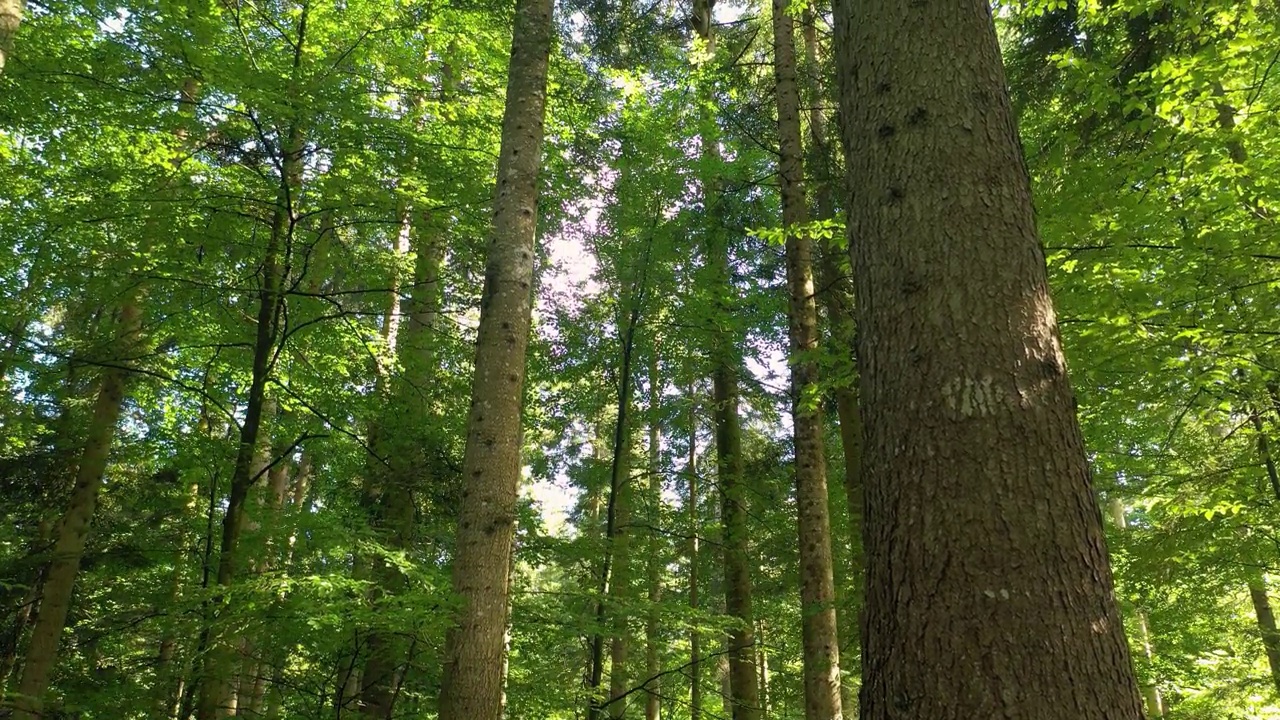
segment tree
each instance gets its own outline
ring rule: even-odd
[[[1094,495],[1033,217],[1028,174],[1022,159],[989,6],[983,1],[935,4],[839,3],[839,42],[854,57],[842,86],[843,135],[848,163],[851,246],[857,284],[860,371],[865,430],[867,589],[863,660],[862,718],[890,718],[906,712],[918,717],[1141,718],[1141,704],[1114,595],[1098,503]]]
[[[798,523],[804,655],[805,716],[809,720],[833,720],[842,716],[839,652],[826,476],[826,466],[818,371],[818,329],[812,243],[805,228],[808,216],[804,183],[804,161],[801,134],[800,100],[795,57],[794,20],[789,14],[789,0],[773,0],[774,73],[780,143],[779,169],[786,251],[789,310],[791,383]]]
[[[440,720],[497,720],[502,713],[506,625],[510,600],[510,566],[521,463],[523,386],[530,321],[541,148],[544,130],[548,62],[552,39],[552,3],[548,0],[517,0],[491,235],[489,243],[463,466],[463,483],[452,584],[462,604],[447,646],[440,702]]]

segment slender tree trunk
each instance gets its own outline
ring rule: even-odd
[[[424,400],[434,372],[434,335],[440,310],[440,245],[427,226],[429,219],[424,214],[417,226],[412,226],[408,207],[402,216],[402,253],[415,252],[414,282],[403,329],[390,332],[386,340],[396,347],[403,373],[391,379],[385,414],[379,429],[370,434],[380,436],[374,445],[380,457],[370,461],[369,475],[372,486],[373,525],[384,537],[389,550],[404,550],[412,547],[417,489],[431,485],[428,441],[411,430],[421,425],[430,409]],[[385,633],[374,630],[367,635],[368,652],[361,676],[360,702],[364,717],[381,720],[392,717],[405,647]],[[405,585],[400,569],[374,557],[372,572],[380,596],[399,594]]]
[[[764,621],[758,621],[756,634],[757,642],[757,652],[756,661],[759,672],[760,704],[762,717],[769,717],[771,712],[770,679],[768,665],[766,630]]]
[[[1009,720],[1136,720],[1142,717],[1141,702],[1112,587],[1108,555],[1046,279],[1045,263],[1034,223],[1029,181],[1011,112],[991,8],[985,0],[932,3],[861,3],[839,0],[837,42],[856,55],[842,96],[850,185],[850,237],[857,283],[860,374],[865,430],[867,588],[861,709],[863,719],[1000,717]]]
[[[697,436],[698,428],[695,396],[692,383],[686,393],[688,404],[688,435],[689,439],[687,469],[688,495],[686,507],[688,515],[689,535],[689,605],[693,615],[697,616],[700,606],[700,550],[699,535],[701,528],[699,509],[700,505],[700,485],[698,475],[697,450]],[[690,627],[689,635],[690,651],[690,720],[702,720],[702,698],[701,633],[695,621]]]
[[[733,720],[756,720],[760,718],[752,608],[752,585],[748,547],[747,510],[744,493],[739,405],[738,361],[731,332],[722,328],[736,299],[731,279],[729,238],[723,227],[718,169],[710,169],[702,180],[702,198],[707,224],[706,257],[708,281],[714,298],[716,317],[711,324],[716,328],[710,341],[717,465],[722,501],[724,584],[727,613],[737,621],[728,638],[729,682],[732,696],[728,699]],[[718,168],[721,161],[715,122],[708,109],[702,118],[701,149],[706,168]],[[710,8],[710,4],[694,10],[709,14],[695,22],[704,41],[712,45]],[[708,96],[702,106],[707,107],[715,100]]]
[[[645,629],[646,660],[645,665],[645,678],[650,679],[646,689],[645,720],[660,720],[662,688],[660,673],[661,654],[657,607],[662,595],[661,573],[664,555],[658,531],[662,521],[661,466],[661,422],[660,413],[661,391],[659,372],[658,344],[655,338],[649,360],[649,378],[648,488],[647,499],[649,530],[646,562],[648,601],[649,606]]]
[[[630,279],[624,277],[621,292],[621,311],[618,321],[621,348],[619,389],[604,532],[605,552],[598,578],[599,599],[595,609],[596,633],[592,641],[592,664],[588,685],[590,699],[587,720],[597,720],[604,716],[606,707],[610,718],[625,717],[627,698],[616,699],[628,689],[626,667],[627,661],[628,619],[621,609],[630,585],[631,468],[631,412],[633,392],[633,368],[634,340],[639,317],[639,303]],[[610,649],[610,698],[602,703],[599,694],[603,670],[604,627],[610,610],[613,614]]]
[[[1163,699],[1158,685],[1152,682],[1142,684],[1140,688],[1147,718],[1161,718],[1165,716]],[[1135,608],[1133,615],[1138,627],[1140,641],[1148,668],[1150,668],[1154,653],[1147,613],[1141,608]],[[1112,521],[1118,531],[1123,532],[1128,528],[1124,502],[1118,498],[1113,498],[1107,506]]]
[[[633,487],[630,477],[631,430],[629,418],[622,426],[621,449],[613,483],[613,531],[611,539],[613,566],[608,592],[611,608],[612,620],[609,679],[610,683],[608,717],[612,720],[622,720],[626,717],[630,697],[621,697],[630,687],[631,675],[629,658],[630,640],[629,613],[624,609],[629,599],[632,577],[631,545],[632,541]]]
[[[790,329],[791,383],[799,544],[805,707],[806,720],[837,720],[842,717],[838,641],[821,406],[819,395],[817,316],[811,240],[801,227],[807,223],[799,97],[794,47],[794,20],[788,13],[789,0],[773,0],[774,68],[780,142],[779,166],[786,245]]]
[[[462,600],[462,610],[447,641],[439,720],[498,720],[502,712],[502,669],[505,653],[505,625],[510,598],[509,574],[520,472],[521,410],[530,320],[539,171],[545,114],[547,73],[552,33],[552,0],[517,0],[494,212],[479,325],[472,396],[462,474],[464,483],[453,571],[453,589]]]
[[[296,220],[295,200],[302,178],[303,139],[301,128],[295,120],[286,133],[278,191],[269,235],[260,271],[260,286],[251,378],[228,501],[223,521],[216,581],[219,588],[228,588],[236,579],[240,563],[238,556],[245,520],[245,511],[250,489],[260,479],[255,464],[266,405],[266,386],[271,373],[283,307],[281,256],[292,236]],[[197,720],[213,720],[234,714],[237,700],[234,670],[237,639],[214,632],[205,663],[197,710]],[[293,68],[296,77],[301,68],[307,33],[307,14],[305,8],[298,22]],[[223,603],[223,597],[217,597],[214,606]]]
[[[0,0],[0,74],[4,71],[7,59],[12,53],[15,43],[15,38],[23,17],[25,6],[24,0]]]
[[[1260,571],[1251,573],[1248,577],[1248,587],[1255,614],[1257,624],[1276,692],[1280,695],[1280,636],[1264,576]]]
[[[58,658],[58,650],[91,521],[96,507],[98,492],[107,463],[130,377],[130,357],[136,354],[141,337],[141,309],[135,297],[125,301],[118,314],[118,353],[113,366],[103,370],[99,388],[82,453],[79,458],[75,484],[67,511],[56,527],[53,552],[47,568],[39,602],[40,610],[31,633],[15,704],[15,720],[36,720],[42,716],[43,699]]]
[[[856,390],[856,334],[851,270],[839,244],[834,238],[821,244],[819,251],[817,302],[825,315],[830,375],[824,379],[832,388],[839,425],[839,435],[844,462],[843,489],[847,507],[849,564],[848,573],[835,573],[837,595],[841,600],[837,614],[842,671],[841,704],[844,717],[850,720],[858,715],[856,696],[856,668],[859,648],[857,620],[860,613],[864,563],[861,537],[863,508],[861,471],[862,429]],[[802,24],[807,66],[814,79],[808,85],[810,144],[809,166],[817,219],[825,220],[835,218],[837,178],[833,152],[827,137],[827,121],[823,106],[825,99],[819,85],[818,41],[813,11],[806,7]]]

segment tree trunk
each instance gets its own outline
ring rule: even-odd
[[[96,506],[97,498],[131,375],[129,365],[141,338],[141,309],[136,299],[129,299],[121,306],[117,322],[119,342],[114,366],[104,369],[83,449],[78,462],[75,484],[66,513],[56,526],[54,546],[39,599],[39,612],[31,634],[15,701],[15,720],[36,720],[42,716],[43,699],[57,661],[59,644],[64,627],[89,528]]]
[[[1152,682],[1142,684],[1140,688],[1147,718],[1163,718],[1165,714],[1163,699],[1158,685]],[[1154,654],[1149,623],[1146,612],[1141,608],[1135,608],[1133,615],[1137,624],[1144,657],[1149,671]],[[1113,498],[1108,505],[1108,510],[1114,525],[1120,533],[1128,529],[1124,503],[1118,498]]]
[[[228,588],[237,577],[239,545],[245,522],[245,509],[251,487],[256,483],[261,473],[254,470],[266,406],[266,385],[271,373],[283,304],[280,256],[296,222],[294,202],[301,184],[303,149],[302,129],[295,122],[288,130],[283,153],[279,186],[269,235],[260,271],[260,286],[251,379],[226,511],[224,515],[216,580],[220,588]],[[206,659],[197,708],[197,720],[212,720],[234,714],[237,699],[234,669],[237,640],[214,632]],[[301,66],[305,44],[307,16],[304,10],[299,20],[294,60],[295,74]],[[215,606],[223,603],[223,596],[215,598]]]
[[[867,584],[861,710],[863,719],[1000,717],[1009,720],[1135,720],[1142,717],[1141,702],[1112,587],[1108,555],[1047,284],[1044,259],[1034,224],[1029,181],[1010,108],[991,10],[986,0],[933,3],[861,3],[839,0],[837,42],[856,55],[842,95],[850,185],[850,237],[857,283],[860,373],[865,430]]]
[[[0,74],[4,71],[7,59],[12,53],[15,43],[15,38],[23,17],[25,6],[24,0],[0,0]]]
[[[695,395],[691,384],[686,393],[688,404],[688,450],[687,473],[688,490],[687,507],[689,530],[689,604],[692,614],[696,616],[700,606],[700,549],[699,536],[701,525],[699,513],[700,499],[700,488],[697,459],[697,434],[698,428]],[[690,654],[690,720],[701,720],[702,713],[701,662],[701,635],[697,622],[693,622],[689,632]]]
[[[599,720],[607,707],[609,718],[625,718],[628,699],[622,696],[628,688],[627,665],[628,618],[622,610],[631,582],[630,536],[632,487],[630,480],[631,456],[631,419],[634,340],[639,317],[639,305],[630,280],[623,277],[620,305],[622,309],[618,322],[621,349],[619,390],[604,533],[605,553],[598,578],[598,598],[595,615],[596,634],[593,640],[592,665],[588,689],[591,694],[587,720]],[[598,691],[602,680],[603,664],[603,632],[609,611],[613,613],[610,649],[610,698],[601,704]]]
[[[789,0],[773,0],[774,68],[780,142],[779,168],[786,247],[789,310],[791,385],[795,457],[794,469],[798,514],[805,720],[838,720],[841,716],[839,655],[821,406],[819,395],[817,317],[810,237],[801,228],[808,222],[804,184],[799,95],[794,48],[794,21],[788,13]]]
[[[1248,586],[1262,643],[1266,654],[1273,684],[1278,695],[1280,693],[1280,634],[1270,600],[1264,575],[1260,572],[1254,572],[1248,576]]]
[[[530,320],[540,156],[544,128],[547,73],[552,31],[552,0],[517,0],[493,221],[479,325],[472,396],[462,472],[463,484],[452,584],[463,607],[447,640],[439,720],[498,720],[502,711],[502,669],[505,653],[505,622],[510,601],[509,574],[520,472],[521,410]]]
[[[370,459],[368,473],[371,492],[372,523],[390,550],[405,550],[412,547],[416,519],[417,489],[431,485],[430,441],[412,430],[422,425],[430,407],[425,400],[434,370],[434,332],[440,308],[439,280],[441,247],[427,227],[428,217],[424,214],[416,225],[411,220],[411,209],[405,208],[401,215],[401,256],[411,251],[417,255],[406,324],[397,334],[391,315],[398,315],[398,300],[393,300],[387,321],[387,341],[396,347],[402,373],[390,379],[385,412],[379,427],[370,432],[377,440],[371,443],[379,457]],[[372,630],[366,638],[368,649],[361,677],[360,703],[364,717],[379,720],[392,718],[405,647],[387,633]],[[398,568],[374,556],[371,570],[377,591],[374,598],[394,596],[404,590],[404,577]],[[399,280],[392,295],[399,298]]]
[[[645,628],[646,659],[645,664],[646,691],[645,720],[660,720],[662,683],[659,677],[661,660],[657,605],[661,600],[662,589],[661,576],[663,561],[662,543],[657,531],[662,522],[661,467],[661,420],[660,413],[661,391],[659,375],[658,345],[655,338],[649,360],[649,378],[648,484],[647,502],[649,530],[646,562],[648,611]]]
[[[856,342],[852,280],[847,258],[836,238],[822,242],[819,252],[817,301],[826,318],[826,336],[830,376],[825,379],[832,388],[839,425],[839,435],[844,462],[843,489],[847,506],[849,566],[847,573],[835,573],[837,596],[840,600],[837,615],[841,662],[841,705],[845,719],[857,718],[856,687],[856,670],[859,648],[858,617],[860,613],[864,563],[861,537],[863,508],[861,471],[862,425],[857,401],[855,348]],[[818,43],[814,14],[806,7],[802,24],[807,68],[814,79],[808,85],[810,142],[811,151],[808,164],[818,220],[834,219],[836,211],[836,190],[840,182],[836,175],[833,151],[827,138],[827,121],[823,106],[825,100],[817,80],[822,69],[818,60]]]
[[[702,199],[707,225],[705,249],[708,281],[714,301],[716,316],[709,349],[712,371],[717,467],[722,499],[724,586],[727,613],[737,621],[728,636],[730,704],[733,720],[759,720],[758,683],[755,661],[752,603],[752,585],[748,548],[747,509],[742,485],[743,465],[739,412],[738,359],[731,332],[724,328],[736,298],[732,284],[729,237],[722,226],[721,185],[718,175],[721,159],[715,122],[708,109],[704,110],[701,120],[701,153],[707,175],[702,178]],[[702,39],[712,46],[710,3],[695,8],[696,24]],[[715,101],[708,96],[702,106],[708,108]],[[703,92],[710,93],[709,84]]]

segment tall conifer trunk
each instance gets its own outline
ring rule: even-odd
[[[840,672],[821,404],[819,396],[817,312],[812,264],[812,242],[803,228],[808,216],[803,178],[803,153],[794,39],[794,21],[788,13],[789,0],[773,0],[774,70],[780,144],[779,166],[786,248],[789,307],[791,385],[795,459],[794,464],[798,517],[805,709],[806,720],[838,720],[841,716]]]
[[[857,716],[856,687],[856,669],[859,645],[858,620],[861,604],[863,576],[862,531],[863,497],[861,474],[862,428],[856,390],[855,327],[852,276],[841,244],[833,237],[819,245],[817,302],[825,315],[829,365],[831,375],[824,379],[832,388],[839,425],[839,436],[844,464],[842,487],[847,509],[849,567],[846,572],[835,572],[835,578],[839,607],[837,614],[842,676],[841,699],[843,716],[849,720]],[[808,87],[810,151],[808,165],[817,220],[834,219],[836,212],[836,190],[844,184],[836,174],[833,149],[828,141],[824,94],[820,90],[817,34],[814,14],[806,8],[803,20],[803,33],[807,68],[814,76]]]
[[[453,587],[463,604],[447,642],[439,720],[498,720],[502,712],[506,625],[510,600],[510,566],[520,472],[521,414],[531,309],[540,160],[545,118],[547,71],[553,29],[551,0],[517,0],[496,193],[481,306],[471,403],[462,473],[463,487],[453,571]]]
[[[865,429],[867,583],[861,709],[863,719],[1000,717],[1009,720],[1138,720],[1143,711],[1113,591],[1109,561],[1047,283],[1044,257],[1034,223],[1029,178],[1021,156],[990,7],[985,0],[942,2],[840,2],[836,13],[846,15],[836,39],[852,57],[841,97],[849,171],[850,227],[858,299],[859,361]]]

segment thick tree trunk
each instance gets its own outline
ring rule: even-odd
[[[25,0],[0,0],[0,74],[4,71],[7,59],[12,53],[15,43],[15,37],[22,21],[25,7]]]
[[[649,358],[648,441],[648,489],[646,501],[649,528],[646,561],[648,611],[645,626],[645,677],[649,683],[646,687],[645,720],[660,720],[662,685],[659,677],[661,657],[657,607],[662,595],[661,575],[663,556],[658,530],[662,523],[661,466],[661,422],[660,413],[661,391],[659,375],[658,345],[655,338]]]
[[[141,334],[141,307],[131,298],[120,309],[117,322],[119,351],[112,367],[104,369],[83,449],[78,462],[76,480],[67,511],[56,527],[54,547],[42,587],[37,618],[32,630],[18,687],[14,720],[36,720],[41,717],[44,696],[57,661],[59,644],[64,627],[90,524],[96,507],[98,492],[107,463],[130,377],[130,357],[136,353]]]
[[[850,237],[857,283],[860,372],[865,430],[867,587],[861,708],[863,719],[1001,717],[1010,720],[1138,720],[1142,707],[1112,587],[1108,555],[1047,284],[1025,168],[1010,107],[991,11],[986,0],[939,3],[862,3],[840,0],[838,42],[857,54],[842,97],[850,186]]]
[[[789,310],[791,383],[799,544],[805,709],[806,720],[837,720],[842,717],[838,641],[822,421],[817,358],[818,336],[811,239],[801,228],[807,221],[799,100],[794,47],[794,21],[788,13],[789,0],[773,0],[774,68],[780,142],[779,166],[786,245]]]
[[[498,720],[502,712],[502,671],[505,655],[505,624],[510,599],[509,574],[520,472],[521,412],[530,320],[540,158],[545,116],[547,71],[552,32],[552,0],[517,0],[493,221],[479,325],[472,396],[462,474],[464,483],[453,572],[453,588],[462,601],[462,609],[446,644],[439,720]]]
[[[1254,572],[1248,576],[1248,586],[1262,643],[1266,654],[1273,683],[1277,693],[1280,694],[1280,635],[1269,596],[1265,578],[1261,572]]]

